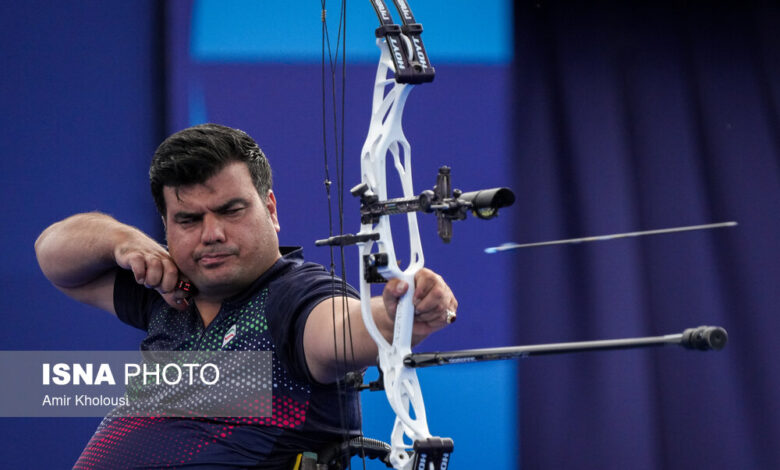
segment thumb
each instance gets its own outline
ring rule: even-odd
[[[397,306],[400,298],[405,294],[408,289],[408,283],[400,279],[392,279],[386,284],[382,295],[385,308],[390,318],[394,318],[396,313]]]
[[[161,296],[165,301],[169,305],[176,310],[183,311],[187,309],[191,300],[189,300],[183,292],[179,291],[169,293],[165,294],[161,294]]]
[[[161,290],[157,289],[165,301],[172,307],[177,310],[182,311],[187,309],[192,299],[198,292],[197,288],[191,283],[185,280],[179,280],[176,288],[171,292],[162,292]]]

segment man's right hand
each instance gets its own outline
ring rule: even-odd
[[[177,282],[182,279],[178,268],[165,248],[136,228],[122,223],[105,214],[87,213],[70,217],[47,228],[36,241],[35,247],[40,267],[48,279],[59,289],[74,299],[115,314],[113,296],[116,267],[131,270],[138,283],[158,291],[169,305],[181,311],[187,307],[186,293],[176,288]]]
[[[114,257],[118,266],[133,272],[136,282],[159,292],[165,301],[174,308],[178,310],[183,310],[187,308],[189,300],[187,292],[176,288],[180,280],[185,280],[167,250],[152,239],[137,236],[116,245],[114,252]]]

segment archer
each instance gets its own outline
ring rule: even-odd
[[[271,166],[253,139],[242,131],[207,123],[175,133],[158,146],[150,170],[151,191],[166,230],[167,249],[141,231],[101,213],[78,214],[49,226],[34,244],[41,269],[53,285],[72,298],[114,314],[123,322],[146,331],[141,350],[269,350],[273,352],[274,383],[273,417],[258,419],[105,418],[86,447],[74,468],[102,468],[203,465],[272,468],[289,467],[294,456],[304,450],[316,451],[348,434],[359,434],[359,403],[355,392],[347,392],[347,420],[341,420],[337,404],[341,390],[335,383],[347,372],[374,364],[378,348],[365,329],[356,290],[337,281],[322,266],[304,261],[301,248],[279,247],[278,234],[280,227],[276,199],[271,187]],[[458,302],[441,277],[425,268],[415,275],[413,344],[447,325],[454,317]],[[373,319],[384,336],[390,340],[398,300],[410,287],[398,279],[388,281],[381,296],[371,299]],[[345,321],[351,325],[352,350],[341,358],[342,338],[332,332],[341,330]],[[197,293],[190,297],[180,287],[197,286]]]

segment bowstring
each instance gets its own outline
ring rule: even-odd
[[[330,170],[328,162],[327,119],[327,72],[330,71],[331,101],[333,116],[333,124],[337,198],[340,234],[344,234],[344,171],[345,153],[344,149],[345,135],[346,44],[346,0],[341,0],[337,37],[335,58],[332,53],[329,30],[327,24],[327,15],[326,0],[321,0],[322,40],[322,59],[321,63],[323,140],[325,177],[324,183],[328,205],[329,238],[333,236],[333,225]],[[349,344],[350,354],[354,361],[354,344],[352,340],[351,318],[349,314],[346,294],[347,285],[345,253],[343,244],[340,248],[341,280],[342,285],[340,294],[342,318],[342,351],[339,355],[336,324],[336,297],[335,260],[333,246],[330,247],[330,272],[332,280],[332,292],[331,298],[333,330],[334,354],[338,363],[339,357],[343,359],[341,371],[337,369],[337,374],[340,378],[336,381],[338,396],[339,416],[344,442],[348,440],[347,420],[345,411],[346,403],[347,385],[341,375],[345,376],[349,368],[347,356],[347,344]],[[339,52],[341,52],[341,73],[340,108],[337,104],[338,98],[336,72],[339,62]],[[366,470],[365,453],[361,452],[363,470]],[[362,438],[362,423],[359,423],[359,433]],[[350,456],[348,456],[348,468],[352,469]],[[328,67],[326,67],[326,50]]]

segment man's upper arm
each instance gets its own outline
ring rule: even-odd
[[[346,335],[348,341],[352,340],[352,344],[347,346],[348,356],[354,353],[355,357],[350,359],[347,366],[349,370],[363,367],[373,362],[376,356],[376,346],[368,334],[360,314],[361,308],[359,300],[352,298],[346,297],[347,309],[351,315],[350,321],[344,313],[344,304],[341,297],[335,299],[330,298],[323,300],[313,308],[306,321],[303,337],[306,363],[312,377],[320,383],[332,383],[347,371],[343,370],[344,364],[341,354],[344,350],[342,341]],[[344,336],[347,328],[351,331]],[[337,344],[334,348],[334,335]],[[337,359],[335,350],[340,354]]]
[[[114,291],[116,275],[116,269],[111,269],[96,279],[86,284],[76,287],[63,287],[55,285],[58,289],[73,299],[86,304],[93,306],[110,313],[116,315],[114,303]]]
[[[333,382],[338,377],[318,372],[322,369],[331,367],[330,359],[334,356],[332,312],[332,299],[335,299],[337,313],[341,311],[342,297],[350,298],[351,311],[355,314],[359,323],[360,309],[357,290],[335,278],[321,266],[311,263],[298,264],[293,261],[280,276],[269,285],[270,294],[267,306],[268,324],[280,361],[301,379],[324,383]]]

